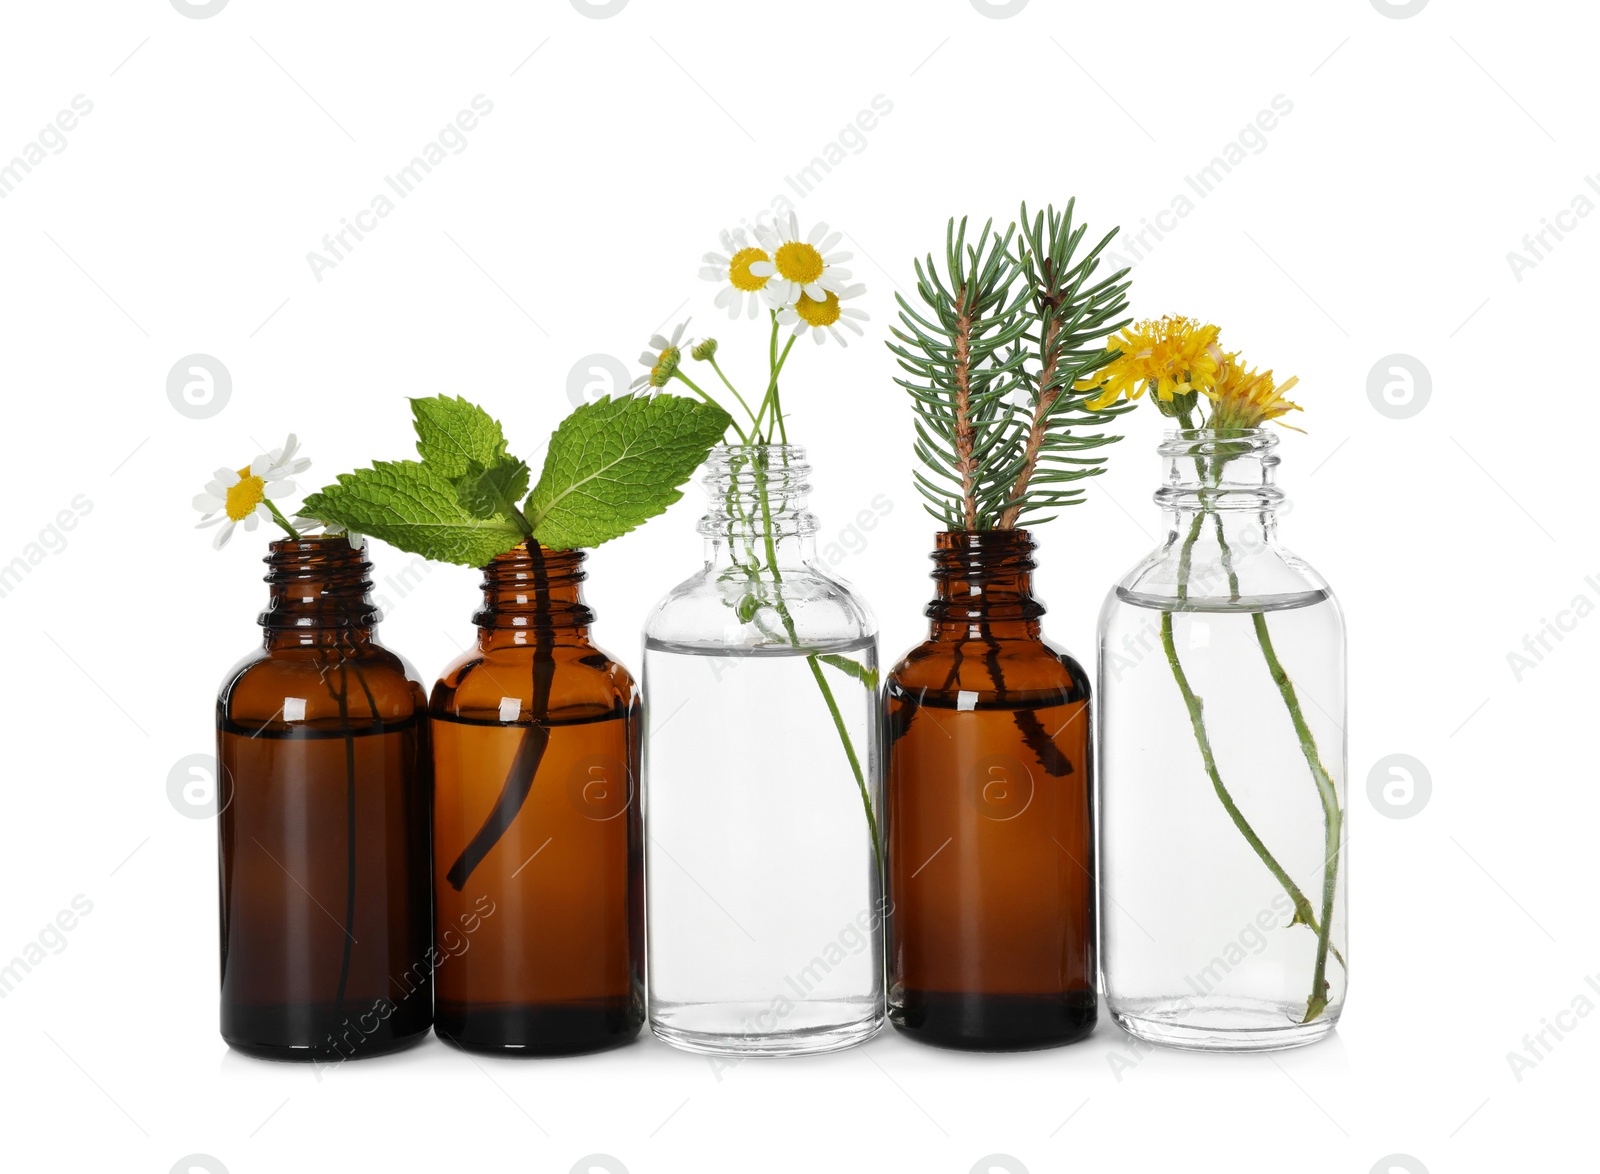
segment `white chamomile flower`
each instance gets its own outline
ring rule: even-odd
[[[641,354],[639,362],[648,369],[645,374],[635,379],[630,385],[630,390],[639,390],[644,388],[659,389],[665,386],[677,370],[681,360],[680,345],[688,325],[687,319],[676,327],[669,338],[658,334],[651,337],[648,349]]]
[[[863,294],[865,285],[847,286],[839,292],[828,291],[821,300],[813,300],[808,293],[802,293],[796,303],[779,311],[777,318],[779,325],[793,326],[793,333],[797,338],[811,332],[817,345],[823,344],[825,333],[841,346],[847,346],[847,341],[837,327],[844,326],[860,337],[864,333],[859,323],[869,318],[865,311],[842,304]]]
[[[238,525],[249,531],[255,530],[261,521],[277,521],[277,514],[269,502],[295,494],[296,486],[289,476],[303,471],[311,465],[308,459],[295,457],[299,442],[294,434],[290,434],[285,445],[258,456],[250,465],[238,470],[219,468],[200,494],[192,498],[192,506],[204,515],[196,528],[220,526],[212,547],[219,549],[227,543]]]
[[[842,233],[830,232],[827,223],[819,223],[806,238],[801,238],[796,214],[791,212],[786,223],[758,230],[761,242],[771,252],[771,260],[753,262],[749,267],[752,276],[769,278],[761,293],[770,307],[778,309],[795,305],[803,295],[818,303],[825,301],[829,293],[839,293],[849,286],[851,272],[837,267],[853,255],[847,252],[830,252],[842,238]]]
[[[704,265],[700,271],[701,278],[724,285],[713,301],[716,306],[727,311],[730,319],[737,319],[742,309],[750,319],[757,316],[762,300],[762,292],[771,275],[756,276],[752,271],[752,265],[771,262],[772,258],[766,250],[752,245],[742,228],[731,232],[724,230],[721,234],[722,252],[709,252],[703,255]]]

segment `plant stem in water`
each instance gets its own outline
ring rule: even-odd
[[[1225,810],[1246,841],[1290,897],[1295,910],[1292,922],[1306,924],[1322,940],[1326,940],[1325,920],[1319,923],[1311,902],[1262,841],[1240,809],[1223,781],[1215,761],[1203,715],[1203,701],[1194,692],[1180,663],[1173,635],[1172,613],[1164,610],[1161,621],[1161,640],[1167,660],[1182,695],[1207,774]],[[1188,580],[1193,548],[1206,518],[1203,511],[1195,517],[1180,553],[1177,590],[1180,601],[1188,599]]]
[[[468,878],[504,835],[526,801],[549,741],[548,708],[554,669],[554,630],[548,612],[549,598],[548,577],[538,540],[529,538],[526,545],[534,567],[535,597],[542,607],[536,611],[534,655],[531,668],[532,688],[530,723],[525,727],[502,790],[488,818],[454,862],[445,879],[460,892]]]
[[[812,653],[807,656],[808,664],[839,736],[861,796],[874,852],[874,857],[881,884],[884,862],[880,838],[869,792],[861,765],[830,686],[822,674],[818,654]],[[766,474],[758,455],[756,466],[757,493],[762,515],[762,527],[767,560],[775,582],[774,606],[781,617],[790,645],[800,647],[796,627],[782,595],[782,578],[772,532],[771,512]]]
[[[355,802],[356,798],[354,737],[349,720],[348,695],[349,682],[347,669],[341,664],[340,671],[341,689],[336,695],[344,741],[346,766],[347,830],[347,891],[342,958],[334,1009],[335,1018],[341,1015],[346,994],[352,958],[355,893],[357,838]]]
[[[1311,770],[1323,809],[1325,824],[1325,852],[1321,920],[1311,992],[1304,1021],[1308,1023],[1315,1019],[1327,1005],[1325,974],[1341,846],[1342,816],[1338,804],[1336,787],[1322,762],[1312,733],[1304,717],[1293,684],[1277,656],[1263,614],[1255,613],[1252,617],[1258,639],[1273,679],[1288,709],[1303,753]]]
[[[1311,1022],[1326,1006],[1325,980],[1326,958],[1330,950],[1342,968],[1346,965],[1338,949],[1330,945],[1332,911],[1340,862],[1342,838],[1342,814],[1338,807],[1336,788],[1322,760],[1313,735],[1304,717],[1293,683],[1277,656],[1264,613],[1252,613],[1253,628],[1270,672],[1289,712],[1299,743],[1317,788],[1325,819],[1325,848],[1321,922],[1312,921],[1310,925],[1319,938],[1306,1022]],[[1220,514],[1213,514],[1215,528],[1230,586],[1230,599],[1237,601],[1240,595],[1237,573],[1233,566],[1231,549],[1226,540]]]

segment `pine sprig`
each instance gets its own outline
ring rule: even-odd
[[[1055,511],[1083,500],[1085,490],[1073,483],[1102,472],[1105,457],[1086,455],[1121,437],[1087,430],[1104,426],[1129,409],[1127,404],[1095,411],[1086,407],[1095,392],[1075,390],[1118,355],[1103,340],[1126,323],[1127,269],[1100,278],[1099,262],[1116,229],[1079,257],[1086,226],[1073,224],[1074,200],[1059,214],[1051,207],[1031,218],[1024,204],[1019,221],[999,235],[986,225],[976,247],[965,245],[966,220],[949,222],[943,279],[930,257],[916,265],[920,308],[899,297],[901,326],[889,346],[910,378],[896,379],[911,394],[917,437],[914,448],[923,467],[913,473],[930,512],[952,529],[1008,529],[1050,521]]]
[[[896,341],[888,344],[908,377],[895,379],[912,397],[917,437],[914,447],[927,472],[916,470],[917,486],[930,512],[951,528],[976,529],[991,527],[1005,502],[1008,483],[1003,476],[1016,442],[1016,423],[1008,397],[1022,385],[1021,356],[1015,345],[1029,326],[1025,312],[1029,291],[1018,284],[1019,265],[1011,250],[1015,225],[999,236],[986,223],[975,246],[967,243],[967,221],[949,221],[942,271],[931,254],[915,264],[921,311],[897,294],[901,327],[891,329]]]
[[[1080,259],[1074,260],[1088,225],[1072,225],[1076,199],[1070,199],[1063,213],[1049,206],[1030,220],[1026,204],[1021,205],[1021,264],[1031,291],[1035,325],[1026,337],[1035,349],[1035,365],[1024,369],[1029,383],[1029,421],[1010,500],[999,521],[1002,529],[1052,520],[1039,513],[1081,502],[1085,491],[1064,486],[1102,472],[1105,458],[1079,455],[1121,438],[1100,433],[1084,435],[1074,431],[1105,424],[1129,409],[1129,404],[1094,412],[1084,405],[1094,392],[1074,392],[1075,385],[1089,378],[1118,355],[1102,341],[1130,320],[1118,317],[1126,310],[1127,268],[1093,282],[1102,254],[1119,230],[1113,229]]]

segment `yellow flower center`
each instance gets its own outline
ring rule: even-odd
[[[681,360],[681,351],[674,346],[659,352],[657,364],[651,369],[649,381],[650,385],[658,389],[665,387],[679,367]]]
[[[749,269],[753,263],[771,259],[764,250],[752,246],[737,251],[732,257],[729,268],[729,280],[736,289],[747,292],[758,291],[764,287],[769,278],[754,276]]]
[[[824,262],[821,254],[814,246],[801,242],[787,242],[778,249],[774,262],[779,274],[789,280],[804,284],[815,282],[823,274]]]
[[[230,521],[239,522],[247,518],[264,499],[265,482],[263,478],[252,475],[248,466],[239,470],[240,481],[226,491],[225,500],[225,511]]]
[[[830,326],[838,322],[841,316],[840,302],[836,294],[828,292],[824,301],[816,301],[803,293],[796,304],[795,309],[800,318],[815,328]]]

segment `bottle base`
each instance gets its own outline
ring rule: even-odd
[[[224,1040],[233,1051],[252,1058],[280,1062],[334,1064],[349,1060],[360,1060],[395,1054],[418,1045],[427,1037],[429,1029],[426,1024],[420,1029],[405,1035],[381,1038],[364,1037],[353,1046],[268,1043],[223,1035]]]
[[[1304,1013],[1304,1006],[1259,999],[1208,999],[1198,1007],[1193,999],[1176,998],[1140,1000],[1110,1007],[1113,1021],[1132,1036],[1151,1043],[1184,1050],[1219,1052],[1258,1052],[1290,1049],[1315,1043],[1333,1032],[1337,1024],[1337,1010],[1305,1024],[1295,1018]]]
[[[1020,1051],[1050,1048],[1078,1042],[1091,1034],[1097,1022],[1097,997],[1093,991],[1076,991],[1053,995],[996,995],[979,993],[900,990],[897,1002],[889,1008],[889,1021],[906,1037],[938,1047],[972,1051]]]
[[[881,1009],[864,1018],[815,1026],[752,1032],[745,1026],[773,1015],[771,1004],[673,1007],[671,1023],[652,1016],[650,1025],[654,1034],[665,1043],[685,1051],[706,1055],[783,1057],[822,1054],[857,1046],[876,1035],[883,1027],[884,1019]],[[743,1030],[715,1030],[710,1024],[739,1024]],[[860,1009],[856,1004],[840,1004],[838,1010],[849,1014]],[[806,1010],[813,1013],[827,1010],[809,1003]]]
[[[545,1004],[457,1004],[441,1000],[435,1011],[434,1033],[444,1042],[466,1052],[507,1056],[554,1057],[596,1052],[624,1046],[638,1037],[644,1018],[637,999],[619,999]]]

